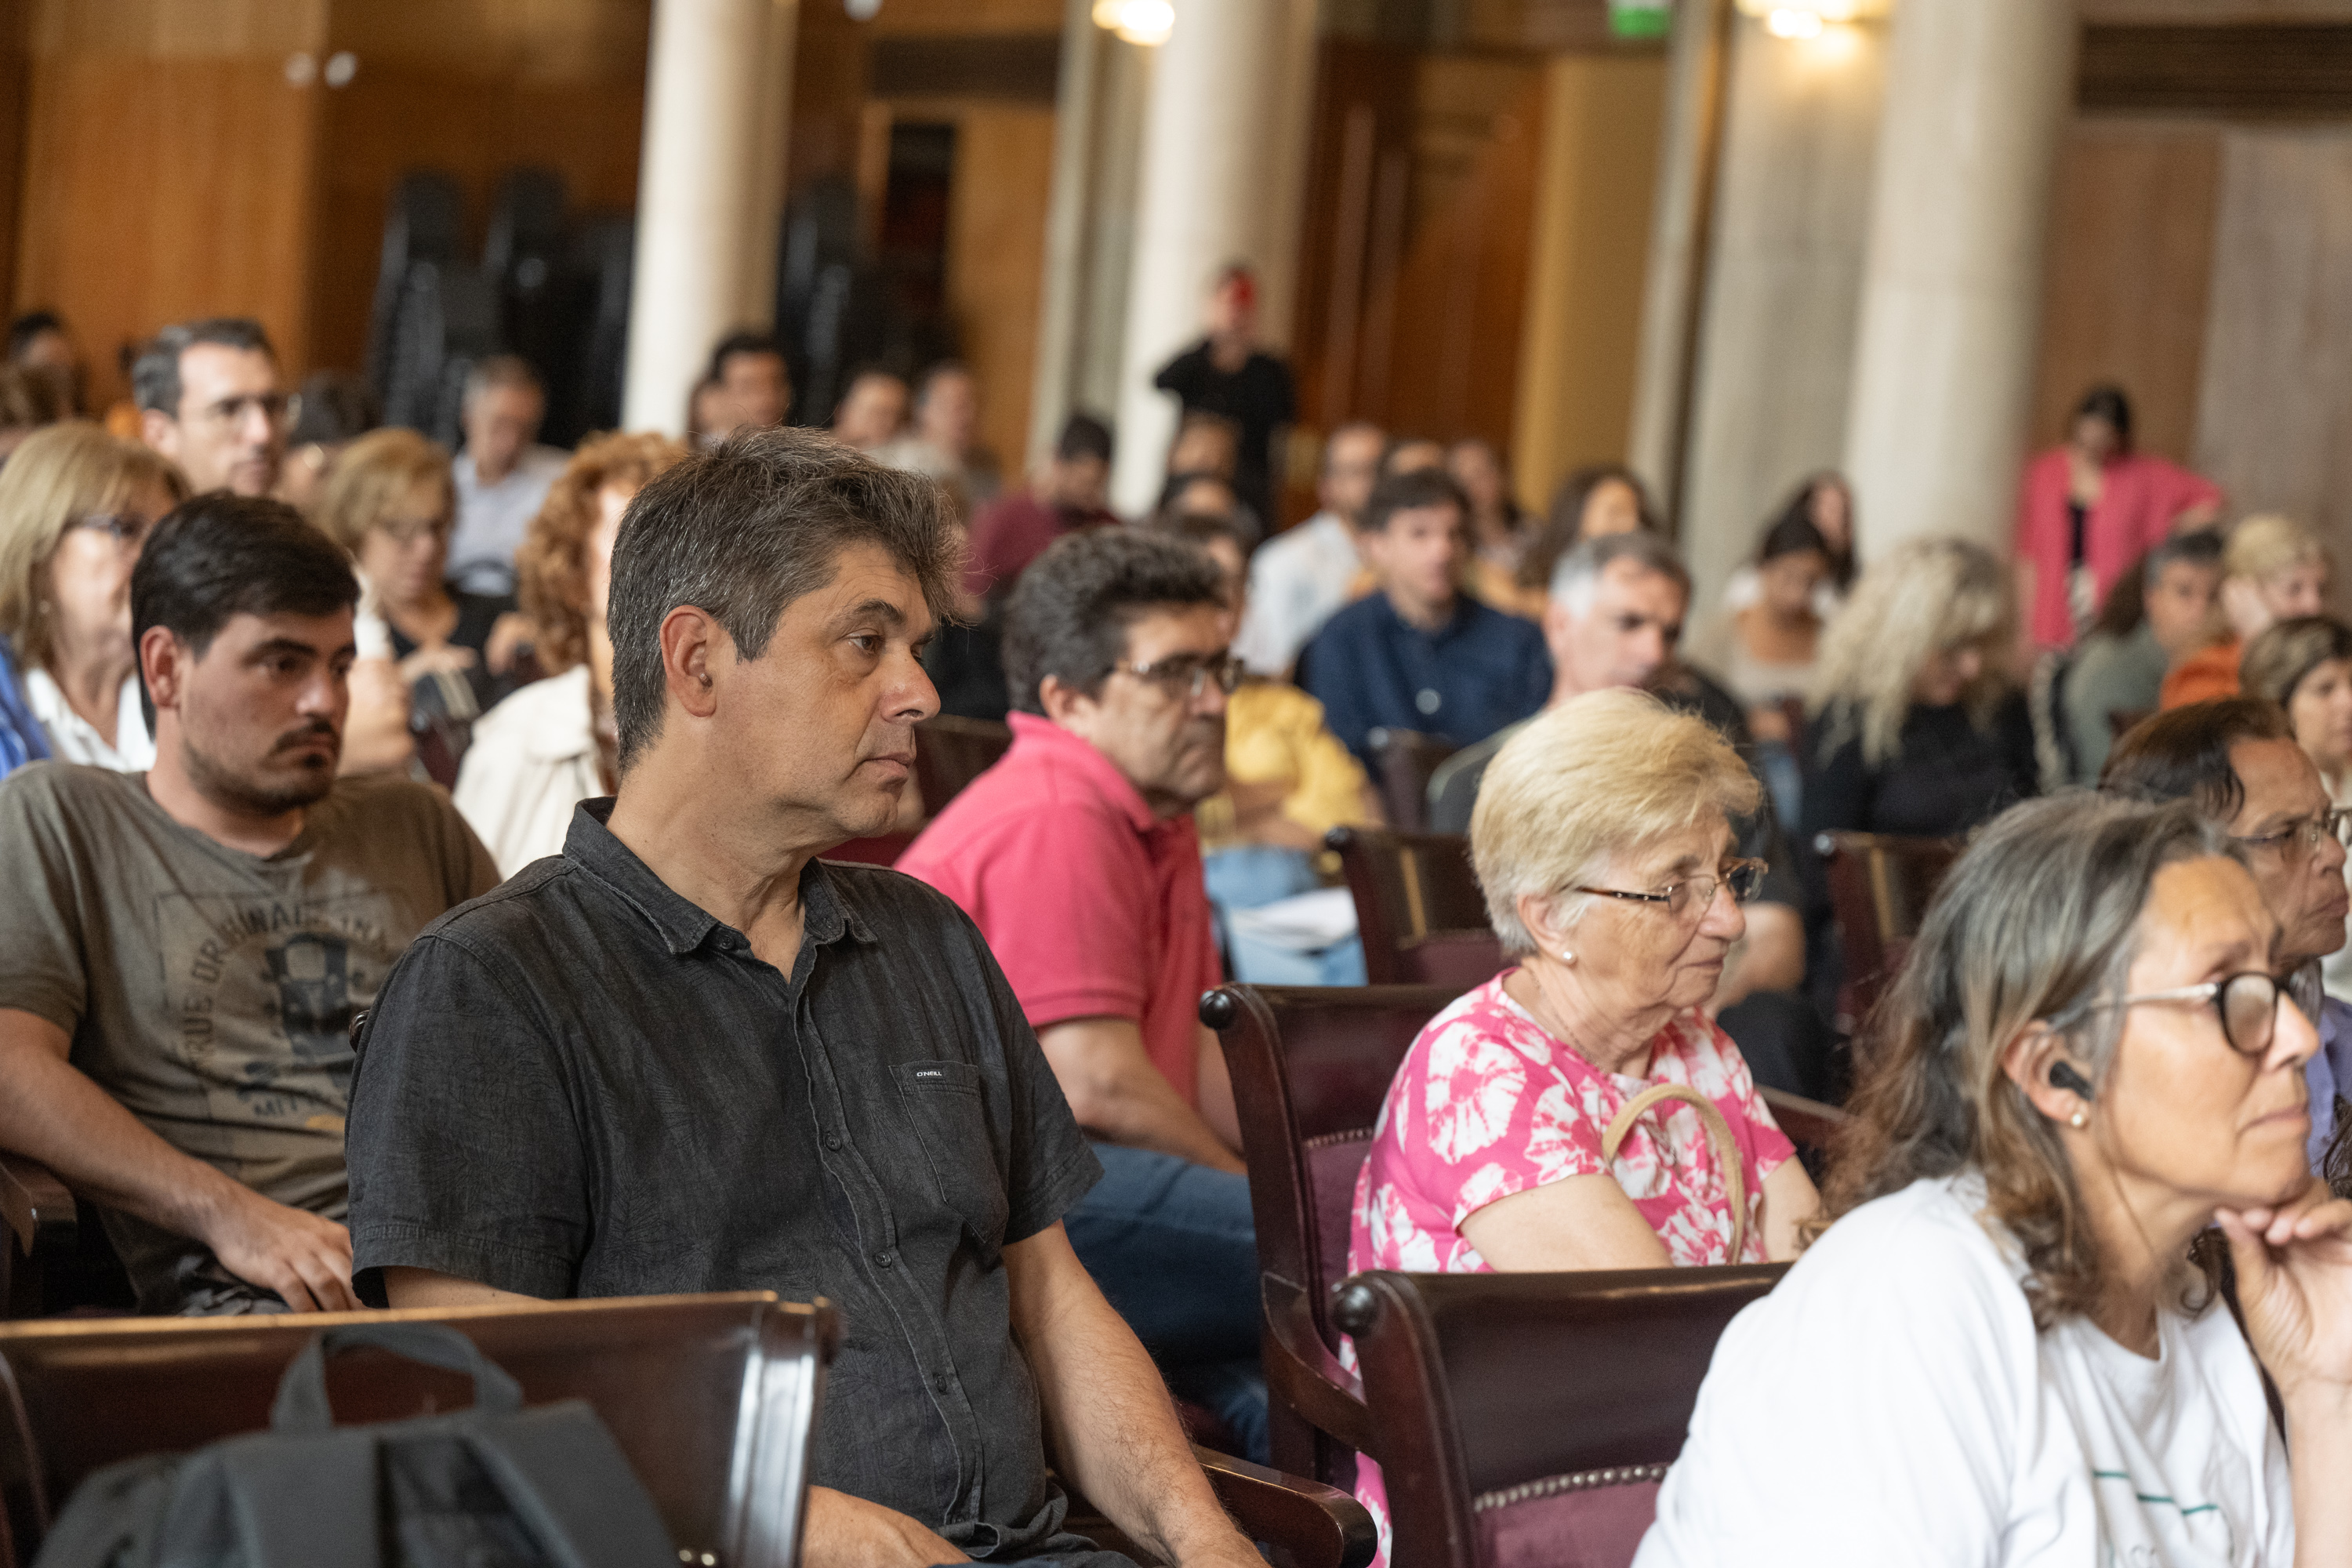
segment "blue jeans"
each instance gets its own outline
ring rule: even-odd
[[[1267,1394],[1259,1357],[1260,1330],[1258,1264],[1246,1178],[1170,1155],[1095,1142],[1106,1176],[1064,1216],[1068,1237],[1081,1262],[1159,1365],[1173,1394],[1212,1409],[1239,1438],[1244,1458],[1268,1463]]]
[[[1203,857],[1205,881],[1236,982],[1262,984],[1363,985],[1367,980],[1360,936],[1352,936],[1318,952],[1298,951],[1236,934],[1227,916],[1231,910],[1249,910],[1318,889],[1321,884],[1307,851],[1247,844],[1217,851]]]

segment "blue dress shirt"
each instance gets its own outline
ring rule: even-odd
[[[1375,594],[1335,614],[1299,656],[1298,683],[1323,704],[1329,730],[1368,765],[1377,763],[1368,738],[1375,728],[1411,730],[1437,736],[1458,747],[1469,745],[1538,711],[1549,699],[1554,680],[1549,652],[1537,625],[1460,596],[1447,623],[1433,631],[1413,626],[1400,616],[1384,594]]]

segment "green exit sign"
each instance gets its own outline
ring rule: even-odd
[[[1672,0],[1609,0],[1610,26],[1613,37],[1627,39],[1654,39],[1667,37],[1672,29]]]

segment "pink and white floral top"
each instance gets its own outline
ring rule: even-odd
[[[1673,1019],[1656,1036],[1647,1074],[1638,1078],[1605,1072],[1545,1030],[1503,990],[1508,970],[1438,1013],[1408,1050],[1386,1098],[1355,1194],[1349,1268],[1473,1273],[1491,1268],[1459,1229],[1466,1216],[1503,1197],[1576,1175],[1611,1173],[1661,1238],[1675,1266],[1767,1261],[1761,1217],[1763,1179],[1794,1153],[1759,1097],[1736,1044],[1696,1010]],[[1717,1104],[1741,1152],[1750,1213],[1743,1258],[1728,1257],[1733,1226],[1723,1175],[1697,1108],[1672,1100],[1654,1106],[1627,1132],[1612,1165],[1601,1160],[1602,1133],[1630,1099],[1660,1081],[1687,1084]]]
[[[1750,1213],[1742,1262],[1768,1261],[1761,1215],[1763,1179],[1795,1152],[1763,1105],[1735,1042],[1695,1010],[1673,1019],[1657,1035],[1645,1078],[1606,1073],[1542,1028],[1504,989],[1507,970],[1438,1013],[1411,1046],[1387,1094],[1355,1193],[1348,1270],[1383,1268],[1417,1272],[1486,1272],[1492,1268],[1459,1229],[1466,1216],[1506,1196],[1576,1175],[1611,1173],[1663,1241],[1676,1267],[1728,1264],[1732,1226],[1726,1184],[1698,1109],[1672,1100],[1654,1106],[1627,1132],[1612,1164],[1600,1157],[1603,1133],[1628,1100],[1658,1082],[1687,1083],[1719,1107],[1741,1152]],[[1360,1456],[1356,1493],[1374,1517],[1380,1542],[1372,1568],[1387,1568],[1391,1536],[1381,1468]],[[1342,1341],[1340,1360],[1354,1368],[1353,1342]]]

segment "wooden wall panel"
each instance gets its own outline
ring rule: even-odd
[[[2334,542],[2339,563],[2352,558],[2352,446],[2344,437],[2352,426],[2352,131],[2231,132],[2223,149],[2196,448],[2197,462],[2229,491],[2233,511],[2279,510],[2322,527]]]
[[[2194,121],[2094,119],[2077,121],[2061,151],[2046,261],[2032,443],[2038,448],[2060,438],[2075,401],[2095,382],[2116,381],[2132,394],[2139,445],[2177,461],[2186,460],[2195,442],[2222,138],[2220,127]]]
[[[1055,114],[1050,108],[967,101],[951,110],[958,132],[951,190],[948,254],[948,298],[965,356],[982,389],[982,439],[1006,466],[1007,483],[1017,482],[1027,443],[1053,159]],[[909,120],[942,118],[936,110],[908,106],[899,111]]]

